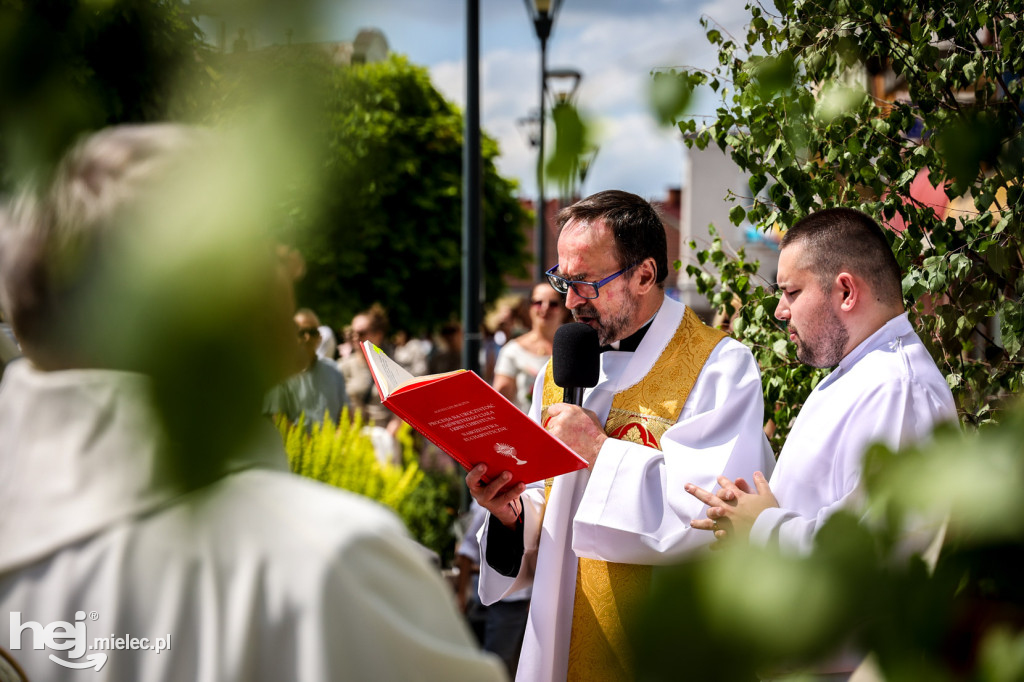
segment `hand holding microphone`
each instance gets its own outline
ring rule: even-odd
[[[558,328],[553,341],[552,366],[554,383],[563,388],[563,403],[552,405],[548,408],[545,428],[592,465],[607,437],[594,412],[582,408],[584,388],[594,387],[598,383],[600,372],[600,361],[598,337],[594,329],[584,323],[570,323]]]

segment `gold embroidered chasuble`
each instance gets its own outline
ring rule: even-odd
[[[579,557],[578,562],[567,677],[568,681],[632,680],[630,655],[623,625],[630,620],[647,592],[652,566],[624,564]],[[610,437],[660,449],[662,436],[677,420],[708,356],[726,334],[703,324],[688,306],[677,330],[647,375],[638,383],[615,394],[604,429]],[[544,384],[542,422],[549,406],[562,400],[563,390],[554,383],[552,366],[549,362]],[[550,493],[552,479],[546,481],[545,500]]]

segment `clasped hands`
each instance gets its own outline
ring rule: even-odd
[[[553,435],[586,460],[592,468],[607,437],[595,413],[572,404],[560,403],[549,406],[543,426]],[[486,464],[479,464],[469,471],[466,477],[466,483],[474,500],[486,509],[504,525],[511,528],[515,525],[521,512],[519,497],[525,489],[523,482],[505,489],[513,475],[505,470],[485,483],[481,480],[487,473]]]
[[[756,489],[752,490],[749,484],[742,478],[732,480],[724,476],[719,476],[717,480],[720,488],[716,493],[711,493],[693,484],[685,484],[684,489],[709,507],[705,518],[692,521],[690,526],[696,529],[712,531],[718,540],[722,540],[729,536],[744,540],[749,537],[750,530],[759,514],[767,508],[779,506],[777,500],[771,491],[767,481],[761,472],[754,472],[753,479]]]

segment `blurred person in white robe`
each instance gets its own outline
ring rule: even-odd
[[[530,415],[590,463],[590,468],[528,486],[518,485],[504,491],[509,474],[476,467],[466,477],[472,495],[491,515],[481,531],[482,556],[479,594],[486,604],[531,584],[534,589],[517,678],[523,681],[631,679],[631,656],[623,627],[647,593],[652,567],[675,562],[704,548],[713,538],[689,526],[702,512],[704,505],[684,492],[683,484],[696,479],[713,488],[718,476],[739,477],[773,465],[773,456],[763,432],[763,401],[759,371],[748,348],[700,322],[691,309],[665,296],[664,282],[668,272],[666,235],[658,214],[645,199],[621,191],[605,191],[584,199],[559,213],[558,264],[548,272],[551,285],[562,294],[575,320],[595,328],[602,346],[599,384],[584,391],[583,407],[561,403],[562,391],[554,384],[550,365],[538,376]],[[481,485],[485,473],[493,480]]]
[[[87,138],[67,155],[47,190],[22,195],[0,222],[0,300],[22,342],[25,358],[9,365],[0,388],[0,641],[32,680],[80,680],[83,667],[95,668],[102,679],[205,682],[364,679],[502,680],[506,675],[499,659],[478,651],[440,576],[394,514],[374,502],[289,473],[280,437],[258,412],[263,392],[286,374],[296,349],[292,282],[298,258],[251,229],[279,203],[280,177],[253,170],[288,166],[259,156],[258,145],[232,145],[210,134],[173,124],[113,127]],[[251,343],[239,350],[238,328]]]

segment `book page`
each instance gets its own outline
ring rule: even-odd
[[[415,377],[400,365],[385,354],[383,350],[368,341],[364,341],[362,345],[371,371],[381,391],[381,399],[385,399],[398,387],[404,383],[415,380]]]
[[[453,371],[449,372],[414,377],[400,384],[392,389],[391,394],[398,393],[405,389],[427,384],[434,382],[447,377],[467,371],[463,369],[458,369]]]

